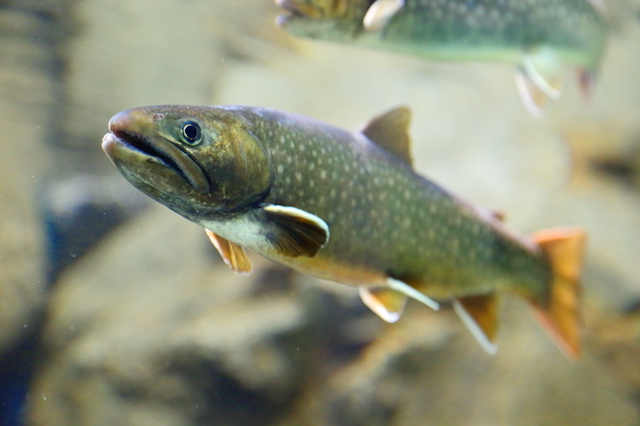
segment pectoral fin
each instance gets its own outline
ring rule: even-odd
[[[478,342],[486,352],[493,355],[497,352],[497,347],[494,343],[497,334],[498,326],[497,316],[498,304],[497,297],[493,294],[487,295],[471,296],[454,299],[453,306],[455,311],[463,322],[471,332]]]
[[[359,293],[364,304],[385,321],[391,323],[398,321],[402,314],[408,297],[401,293],[386,287],[377,287],[359,286]]]
[[[559,99],[561,94],[560,87],[560,83],[561,65],[560,60],[554,51],[547,49],[538,49],[538,50],[524,55],[522,63],[522,67],[533,83],[547,96],[551,99],[555,100]]]
[[[300,256],[313,257],[323,247],[327,244],[330,235],[328,226],[324,220],[314,215],[297,208],[277,205],[266,205],[261,208],[259,219],[265,227],[265,238],[279,255],[289,257],[296,257]]]
[[[540,117],[542,114],[542,108],[547,99],[558,100],[561,94],[560,88],[561,78],[561,63],[556,53],[548,49],[539,49],[528,53],[523,56],[522,63],[516,74],[516,85],[522,100],[525,106],[533,116]]]
[[[378,31],[384,28],[392,17],[401,9],[404,4],[404,0],[376,0],[368,9],[363,19],[363,26],[368,31]]]
[[[247,256],[246,253],[242,247],[216,234],[210,230],[205,228],[206,233],[212,243],[217,249],[225,263],[236,273],[244,275],[249,275],[252,271],[252,265],[250,260]]]

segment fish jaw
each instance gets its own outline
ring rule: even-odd
[[[217,187],[215,182],[189,154],[172,142],[161,136],[160,128],[164,118],[164,114],[143,108],[137,108],[117,113],[109,122],[109,131],[102,139],[102,149],[126,180],[146,195],[188,218],[192,217],[195,211],[217,212],[220,202],[215,195]]]
[[[210,192],[211,186],[207,177],[199,165],[183,150],[177,145],[161,137],[145,136],[158,134],[153,129],[156,123],[163,120],[164,116],[158,113],[152,114],[146,114],[139,110],[129,110],[118,113],[110,119],[108,126],[114,139],[106,136],[103,140],[103,148],[107,154],[123,155],[125,150],[133,151],[147,160],[161,164],[175,171],[186,179],[194,189],[203,194]],[[110,157],[112,161],[117,157]]]
[[[113,133],[107,133],[102,140],[102,148],[108,157],[125,179],[142,192],[153,199],[175,210],[172,205],[180,200],[186,200],[202,195],[173,167],[165,160],[160,157],[152,155],[139,149],[124,138],[117,136]]]

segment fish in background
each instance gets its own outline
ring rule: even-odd
[[[573,358],[579,354],[581,327],[579,278],[585,234],[580,228],[562,228],[539,232],[532,237],[517,236],[503,225],[501,215],[473,206],[414,172],[411,164],[408,108],[397,108],[372,119],[360,131],[351,132],[293,114],[264,108],[241,106],[149,106],[122,111],[111,119],[101,147],[124,177],[139,190],[184,217],[202,226],[227,264],[237,273],[250,274],[252,267],[245,248],[310,275],[356,286],[364,303],[388,323],[398,321],[409,297],[438,310],[439,305],[433,298],[453,298],[454,309],[485,350],[494,354],[498,322],[499,294],[510,293],[526,298],[563,351]]]
[[[560,97],[561,75],[564,65],[571,65],[577,68],[581,90],[588,96],[591,92],[595,74],[604,52],[608,27],[606,10],[601,0],[313,0],[276,0],[276,4],[290,12],[277,18],[277,24],[294,36],[352,44],[425,57],[436,60],[500,61],[517,64],[516,85],[525,106],[533,115],[540,116],[544,102],[548,99],[556,100]]]

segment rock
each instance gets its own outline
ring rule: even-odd
[[[0,142],[1,157],[0,168],[0,271],[0,356],[17,343],[34,324],[45,298],[46,282],[44,271],[46,266],[44,248],[45,242],[38,210],[38,188],[47,171],[50,157],[46,144],[53,115],[52,108],[57,102],[55,69],[59,58],[55,51],[55,15],[46,14],[62,2],[42,2],[36,9],[42,13],[35,13],[24,5],[0,5],[0,27],[2,31],[2,42],[0,46]]]
[[[640,419],[637,408],[624,395],[625,388],[612,377],[595,358],[589,355],[574,363],[564,358],[533,323],[530,317],[522,312],[523,304],[509,304],[499,342],[500,350],[494,358],[484,354],[468,334],[455,332],[460,327],[452,313],[413,312],[385,332],[356,361],[335,374],[325,383],[310,391],[304,398],[303,409],[282,425],[302,424],[324,426],[339,424],[347,426],[406,426],[419,424],[442,425],[503,425],[507,426],[542,425],[635,425]]]
[[[156,207],[120,229],[100,247],[75,265],[60,280],[52,296],[43,349],[46,359],[30,392],[29,422],[33,425],[151,424],[172,425],[226,425],[269,424],[294,400],[307,381],[316,381],[348,360],[372,337],[372,333],[357,333],[356,340],[342,330],[358,327],[362,331],[362,316],[375,320],[360,304],[354,305],[355,292],[345,299],[319,290],[304,291],[299,276],[259,258],[253,258],[255,269],[252,278],[234,275],[229,268],[213,256],[213,249],[201,228],[182,219],[160,206]]]

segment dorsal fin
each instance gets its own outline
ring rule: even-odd
[[[408,131],[411,118],[411,111],[406,107],[397,107],[373,118],[363,126],[360,132],[373,142],[391,154],[401,159],[411,166],[412,160],[410,150],[411,142]]]

